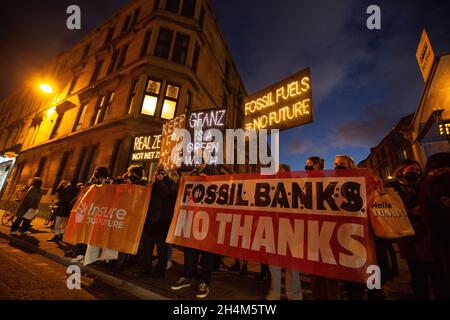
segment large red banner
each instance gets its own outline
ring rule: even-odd
[[[181,182],[174,215],[167,239],[169,243],[198,249],[219,254],[297,270],[303,273],[356,282],[367,282],[367,267],[376,263],[372,234],[369,228],[368,211],[372,204],[375,187],[375,180],[370,170],[361,169],[348,171],[296,172],[265,176],[252,174],[200,177],[184,177]]]

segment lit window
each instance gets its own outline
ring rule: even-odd
[[[167,87],[166,93],[166,97],[172,98],[174,99],[178,99],[179,91],[179,87],[172,85],[168,84]]]
[[[145,94],[142,106],[141,113],[145,115],[154,116],[155,116],[158,103],[158,101],[162,83],[158,81],[152,80],[148,80]]]
[[[162,110],[161,117],[162,119],[166,119],[169,120],[174,118],[177,102],[175,101],[165,99],[164,102]]]
[[[156,108],[157,106],[158,98],[153,96],[147,95],[146,95],[144,99],[144,100],[141,112],[143,114],[153,116],[155,115]]]
[[[167,84],[166,92],[161,114],[161,118],[169,120],[172,119],[175,115],[177,105],[179,96],[180,87],[171,84]]]

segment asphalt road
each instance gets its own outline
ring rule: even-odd
[[[66,267],[37,254],[27,252],[19,248],[15,247],[7,240],[0,238],[0,300],[120,300],[124,300],[137,299],[135,297],[105,284],[91,276],[81,275],[81,289],[68,290],[67,281],[68,276]]]

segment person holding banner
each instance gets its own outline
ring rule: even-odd
[[[323,277],[319,276],[311,275],[311,287],[312,295],[315,300],[334,300],[339,299],[339,284],[338,280]],[[317,156],[313,156],[308,158],[305,165],[305,169],[308,173],[317,172],[324,170],[325,164],[324,160]]]
[[[297,270],[289,269],[285,269],[286,279],[286,295],[289,300],[303,300],[302,290],[301,286],[300,275]],[[281,267],[273,265],[269,265],[269,268],[271,276],[271,288],[268,294],[265,298],[265,300],[281,300]],[[288,173],[291,171],[289,165],[284,164],[280,164],[279,169],[279,173]]]
[[[54,236],[46,241],[54,242],[58,242],[62,241],[65,227],[68,221],[72,207],[78,195],[79,191],[77,185],[78,179],[74,177],[68,185],[66,181],[62,181],[57,189],[59,201],[58,202],[58,206],[56,214]]]
[[[98,260],[101,249],[96,247],[83,244],[77,244],[75,251],[76,257],[70,261],[76,263],[82,263],[85,265],[92,263]],[[108,168],[103,166],[98,166],[95,170],[88,184],[86,185],[102,185],[111,183],[109,176],[109,172]],[[111,252],[112,254],[107,259],[117,259],[117,254],[108,250],[102,251],[102,259],[105,259],[107,254]]]
[[[395,173],[395,180],[389,183],[388,186],[394,188],[402,199],[412,226],[414,229],[415,235],[411,237],[405,237],[398,240],[400,251],[402,258],[406,260],[411,274],[411,286],[416,298],[420,300],[430,300],[430,288],[433,292],[434,296],[438,299],[445,299],[448,294],[438,265],[432,254],[431,247],[431,231],[426,222],[423,210],[420,206],[419,188],[422,171],[420,164],[414,160],[405,160]],[[431,278],[431,285],[428,284],[428,278]]]
[[[178,290],[192,286],[192,278],[197,275],[197,267],[200,253],[204,257],[205,261],[202,272],[201,281],[198,287],[196,295],[197,298],[204,298],[208,296],[210,289],[209,289],[212,271],[213,271],[215,263],[215,254],[191,248],[185,247],[184,250],[184,276],[179,279],[175,284],[171,286],[171,290]],[[189,174],[195,176],[203,176],[218,175],[219,173],[216,167],[206,163],[205,157],[204,155],[202,163],[197,164],[195,169]]]
[[[175,183],[168,175],[168,167],[163,163],[159,165],[156,176],[156,180],[152,185],[151,199],[148,209],[146,221],[144,226],[143,237],[144,268],[139,275],[148,275],[154,278],[164,278],[167,265],[167,245],[165,241],[172,217],[176,199],[176,192]],[[158,262],[153,272],[153,251],[156,244],[157,250],[157,256]]]
[[[16,211],[16,215],[17,217],[12,226],[10,234],[13,235],[18,235],[18,230],[23,234],[28,234],[31,232],[28,230],[30,227],[31,221],[37,213],[40,202],[42,195],[41,189],[42,183],[42,179],[39,177],[34,177],[31,186],[27,191],[24,197]]]

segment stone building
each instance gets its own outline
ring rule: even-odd
[[[163,122],[192,110],[227,107],[226,126],[230,128],[242,128],[242,103],[246,92],[216,19],[209,0],[134,0],[68,50],[43,67],[39,79],[33,79],[0,102],[0,170],[1,196],[3,202],[14,199],[17,192],[35,176],[40,176],[43,180],[44,197],[42,202],[47,203],[54,198],[55,190],[61,180],[76,177],[83,182],[89,180],[96,166],[104,165],[111,170],[113,178],[123,173],[131,161],[130,157],[134,136],[141,134],[161,134]],[[48,83],[54,92],[45,94],[37,90],[38,83]],[[146,162],[145,167],[149,179],[156,166],[156,162]]]

